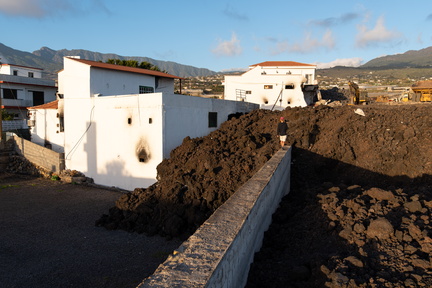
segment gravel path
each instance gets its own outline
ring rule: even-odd
[[[94,225],[96,220],[111,207],[121,194],[120,192],[79,185],[65,184],[47,179],[7,174],[0,174],[0,277],[1,287],[112,287],[135,287],[146,277],[151,274],[168,255],[181,244],[179,240],[166,240],[160,236],[148,237],[143,234],[131,233],[123,231],[110,231]]]

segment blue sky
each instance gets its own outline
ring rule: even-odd
[[[315,64],[322,68],[336,65],[357,66],[377,57],[421,49],[432,46],[432,2],[428,0],[400,1],[341,1],[337,0],[319,1],[314,0],[304,1],[270,0],[265,1],[245,0],[152,0],[0,0],[0,24],[2,28],[0,42],[15,49],[32,52],[45,46],[55,50],[66,49],[84,49],[96,52],[118,54],[124,56],[141,56],[219,71],[242,68],[264,61],[293,61]]]

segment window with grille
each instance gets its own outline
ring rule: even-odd
[[[149,86],[139,86],[139,94],[154,93],[154,88]]]

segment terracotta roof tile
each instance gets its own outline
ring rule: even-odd
[[[272,66],[276,67],[295,66],[308,66],[312,67],[317,65],[301,63],[293,61],[265,61],[267,62],[262,62],[257,64],[251,65],[250,65],[251,67],[258,66]]]
[[[56,100],[54,101],[40,105],[31,107],[27,107],[27,109],[58,109],[58,100]]]
[[[130,67],[119,65],[105,63],[94,61],[69,57],[68,56],[69,59],[98,68],[105,69],[121,71],[142,74],[156,76],[175,79],[182,79],[182,77],[177,76],[162,72],[158,71],[151,70],[139,68]]]

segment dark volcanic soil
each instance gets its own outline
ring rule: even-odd
[[[279,116],[285,116],[289,126],[289,144],[293,145],[292,183],[291,192],[283,200],[265,237],[263,246],[251,268],[247,287],[432,287],[432,230],[429,223],[432,206],[432,107],[431,103],[423,105],[386,105],[291,108],[278,112],[259,110],[224,123],[220,129],[205,137],[185,140],[158,168],[158,182],[147,189],[138,189],[121,197],[107,215],[103,215],[97,224],[112,229],[121,229],[173,237],[178,236],[185,237],[191,233],[240,186],[256,172],[279,148],[275,130]],[[364,115],[354,112],[361,108]]]

